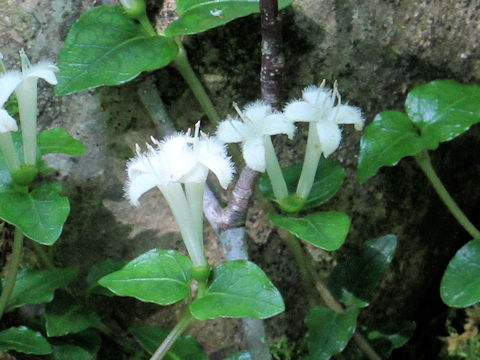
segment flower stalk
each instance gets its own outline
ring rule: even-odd
[[[435,171],[433,167],[427,150],[425,150],[415,156],[415,159],[417,163],[429,180],[437,193],[447,208],[464,229],[471,235],[473,239],[480,239],[480,231],[473,225],[448,192]]]
[[[10,132],[0,132],[0,150],[2,151],[8,170],[12,174],[20,169],[20,162],[17,150],[14,145],[12,137]]]
[[[15,230],[14,239],[11,256],[6,271],[5,284],[3,288],[2,292],[0,296],[0,319],[1,319],[6,309],[7,304],[10,297],[13,291],[17,275],[22,253],[23,245],[23,233],[20,229],[16,228]]]

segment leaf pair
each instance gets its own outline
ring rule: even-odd
[[[260,268],[251,262],[239,260],[227,262],[214,268],[211,282],[201,297],[193,301],[190,305],[190,310],[193,316],[199,320],[213,319],[219,317],[253,317],[262,319],[276,315],[284,310],[284,305],[280,294]],[[120,270],[110,274],[100,279],[99,283],[118,295],[135,297],[142,301],[151,302],[161,305],[168,305],[177,302],[190,296],[190,289],[193,278],[191,261],[186,257],[173,250],[166,250],[154,249],[136,258]]]
[[[363,183],[376,173],[381,166],[393,166],[404,157],[416,155],[424,150],[436,149],[440,142],[449,141],[467,131],[469,127],[480,121],[480,86],[463,85],[451,80],[437,80],[416,88],[408,94],[405,104],[406,114],[398,111],[388,111],[378,114],[373,121],[367,128],[361,142],[361,146],[358,169],[359,182]]]
[[[144,29],[142,25],[129,18],[121,6],[115,5],[108,5],[96,7],[82,15],[77,23],[72,26],[59,56],[58,64],[60,71],[55,92],[59,95],[64,95],[104,85],[117,85],[122,84],[134,78],[144,71],[152,71],[166,66],[178,55],[178,46],[172,38],[174,36],[199,33],[215,27],[223,25],[233,20],[259,11],[259,0],[224,0],[216,1],[178,0],[177,7],[180,17],[169,26],[166,31],[166,36],[157,35],[153,36]],[[280,0],[279,4],[280,8],[288,6],[293,0]]]

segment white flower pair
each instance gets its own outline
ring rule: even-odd
[[[29,61],[23,49],[20,53],[22,64],[22,72],[16,71],[10,71],[6,72],[0,56],[0,64],[4,72],[0,77],[0,147],[6,160],[7,166],[12,174],[20,168],[20,161],[16,150],[14,146],[10,132],[19,130],[17,124],[4,108],[5,104],[11,95],[15,92],[18,102],[22,132],[24,152],[24,160],[25,164],[34,166],[36,162],[37,138],[36,140],[37,122],[37,84],[39,77],[53,85],[57,84],[55,73],[58,69],[51,62],[42,62],[32,66]]]
[[[283,113],[274,111],[269,105],[259,102],[248,105],[242,113],[237,109],[241,120],[237,118],[221,122],[217,131],[217,136],[224,142],[242,142],[243,156],[247,165],[254,170],[262,172],[266,170],[269,175],[276,199],[280,201],[288,195],[287,188],[269,136],[277,134],[286,134],[291,140],[295,131],[294,122],[310,122],[305,158],[297,190],[297,195],[306,200],[312,186],[319,160],[322,153],[326,158],[337,149],[341,140],[341,130],[338,124],[354,124],[356,129],[362,129],[364,121],[359,108],[341,104],[341,99],[335,83],[333,91],[324,87],[324,83],[320,87],[310,86],[303,90],[303,100],[296,100],[287,105]]]

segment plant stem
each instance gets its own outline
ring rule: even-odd
[[[157,34],[151,23],[148,18],[146,14],[144,14],[144,15],[138,18],[138,20],[144,29],[152,36],[156,36]]]
[[[194,319],[188,308],[179,321],[172,330],[163,342],[150,359],[151,360],[159,360],[163,359],[171,347],[182,333],[183,333]]]
[[[299,240],[288,232],[283,230],[278,233],[286,243],[288,248],[292,251],[299,267],[302,279],[308,291],[314,287],[316,288],[320,296],[326,305],[332,310],[336,312],[341,312],[344,310],[342,305],[336,300],[322,280],[318,278]],[[353,337],[353,339],[358,346],[370,360],[383,360],[375,351],[364,337],[360,333],[356,332]]]
[[[187,55],[186,51],[181,42],[177,40],[177,44],[179,48],[178,56],[169,64],[178,70],[189,86],[192,91],[211,122],[216,125],[220,122],[220,118],[215,109],[212,103],[203,86],[191,67]]]
[[[51,258],[50,253],[49,255],[47,251],[45,251],[44,245],[42,245],[34,241],[30,242],[32,243],[33,249],[42,268],[51,269],[55,268],[55,266]]]
[[[18,270],[21,258],[22,251],[23,247],[23,233],[20,229],[16,228],[15,232],[13,245],[11,257],[6,271],[5,285],[1,294],[0,299],[0,319],[2,317],[7,305],[9,299],[13,291]]]
[[[470,235],[475,239],[480,239],[480,232],[469,220],[450,195],[434,170],[427,150],[425,150],[415,156],[415,160],[429,180],[437,193],[443,202],[455,218]]]

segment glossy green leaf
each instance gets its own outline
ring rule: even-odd
[[[67,286],[78,275],[78,268],[74,267],[69,267],[65,268],[59,268],[44,270],[22,270],[18,273],[14,288],[7,304],[7,311],[10,311],[14,309],[25,305],[49,302],[53,299],[55,290]]]
[[[58,345],[54,347],[53,352],[53,360],[92,360],[96,357],[90,353],[86,350],[81,347],[73,345],[63,344],[65,345]]]
[[[0,351],[8,351],[13,350],[22,353],[40,355],[44,355],[52,353],[52,349],[50,345],[44,337],[40,333],[27,328],[27,327],[22,326],[20,327],[15,327],[0,331]]]
[[[274,316],[284,311],[284,304],[280,293],[274,286],[262,270],[256,265],[250,262],[241,260],[227,262],[214,268],[213,281],[206,290],[201,298],[196,299],[190,306],[190,310],[194,317],[201,321],[221,317],[229,317],[233,318],[250,317],[262,319]]]
[[[376,173],[381,166],[394,166],[402,157],[415,155],[423,150],[436,149],[440,142],[448,141],[468,130],[470,126],[480,121],[480,86],[463,85],[451,80],[437,80],[416,88],[409,93],[406,100],[406,111],[408,115],[397,111],[387,111],[377,115],[372,123],[368,126],[362,139],[358,169],[360,182],[363,183]]]
[[[419,131],[404,113],[396,111],[387,111],[377,115],[372,122],[366,129],[361,141],[358,168],[358,175],[360,183],[364,183],[369,178],[377,173],[382,166],[395,166],[403,157],[415,155],[425,149],[433,149],[436,147],[435,143],[429,143],[427,139],[421,137]]]
[[[120,5],[107,5],[96,7],[82,15],[78,21],[72,26],[60,53],[58,64],[60,71],[58,75],[58,84],[54,90],[59,96],[104,85],[116,85],[124,83],[134,78],[143,71],[151,71],[165,66],[178,54],[178,47],[172,39],[159,36],[152,36],[138,23],[128,17]]]
[[[225,24],[235,19],[259,12],[259,0],[218,0],[214,1],[206,0],[177,0],[177,10],[181,17],[170,24],[166,31],[167,36],[183,35],[199,33]],[[279,10],[291,4],[293,0],[279,0]]]
[[[334,196],[343,184],[345,176],[345,170],[338,162],[332,159],[322,157],[319,162],[313,185],[308,199],[304,207],[305,209],[314,208],[324,203]],[[292,166],[281,168],[290,194],[295,193],[303,164],[297,164]],[[261,175],[259,186],[263,196],[271,200],[275,200],[272,187],[268,175],[265,173]]]
[[[92,266],[86,278],[87,288],[87,294],[96,294],[108,296],[114,296],[115,294],[106,288],[98,284],[98,280],[103,277],[109,274],[119,270],[128,263],[124,260],[117,260],[107,259],[93,265]]]
[[[62,336],[73,333],[79,333],[88,328],[100,325],[100,317],[93,311],[77,304],[72,296],[65,292],[61,291],[57,291],[54,300],[47,305],[45,314],[46,322],[45,326],[49,337]]]
[[[110,274],[100,279],[99,284],[109,289],[117,295],[124,296],[132,296],[142,301],[155,303],[161,305],[167,305],[172,304],[185,298],[190,295],[190,286],[192,279],[192,265],[190,259],[173,250],[154,249],[141,255],[129,263],[120,270]]]
[[[371,300],[375,288],[381,280],[393,258],[397,243],[397,239],[395,235],[388,235],[367,241],[363,246],[362,251],[357,255],[348,257],[343,263],[339,263],[333,270],[330,275],[329,282],[329,287],[335,297],[347,306],[364,307],[368,306]]]
[[[366,328],[362,328],[363,332],[366,333],[366,337],[371,345],[372,345],[378,354],[382,356],[382,358],[387,359],[391,356],[393,350],[404,346],[414,334],[416,327],[415,322],[410,322],[406,321],[399,324],[393,323],[386,323],[378,326]]]
[[[253,358],[250,353],[250,352],[245,350],[237,353],[223,360],[253,360]]]
[[[164,359],[169,360],[208,360],[208,356],[203,351],[197,341],[193,337],[186,335],[182,335],[177,339],[172,347],[166,355]],[[140,344],[149,354],[153,354],[169,333],[169,331],[159,326],[137,326],[129,329],[129,330]]]
[[[480,86],[472,85],[464,85],[452,80],[437,80],[415,88],[408,94],[405,105],[407,114],[421,131],[422,137],[426,138],[428,143],[435,143],[437,147],[439,142],[448,141],[458,136],[466,131],[474,124],[480,122]]]
[[[272,224],[284,228],[296,236],[300,239],[325,250],[331,251],[336,250],[342,246],[345,240],[349,230],[350,222],[349,218],[345,213],[339,212],[317,212],[301,217],[289,217],[270,212],[269,217]]]
[[[307,337],[307,343],[309,351],[309,356],[305,359],[312,360],[328,360],[332,356],[341,353],[348,343],[355,331],[357,318],[360,310],[356,308],[351,308],[339,313],[325,307],[317,306],[310,310],[305,319],[308,330]]]
[[[12,187],[0,193],[0,218],[22,230],[27,237],[43,245],[52,245],[59,237],[62,231],[64,223],[68,216],[70,209],[68,198],[60,195],[61,191],[61,185],[54,183],[48,183],[39,186],[29,193],[20,188],[16,188]]]
[[[466,307],[474,304],[480,301],[480,240],[472,240],[458,250],[454,257],[451,260],[445,272],[441,282],[440,293],[442,300],[448,305],[452,307]]]
[[[43,131],[39,134],[37,139],[39,148],[42,155],[52,153],[62,153],[73,156],[83,154],[87,149],[85,145],[80,141],[73,138],[66,130],[58,128],[47,130]]]
[[[67,336],[62,337],[58,337],[54,339],[54,356],[57,354],[67,356],[71,352],[75,352],[75,349],[69,349],[69,347],[81,348],[89,353],[92,358],[96,358],[96,355],[100,349],[102,340],[98,330],[90,328],[79,333],[74,333]],[[64,346],[69,346],[63,349],[56,351],[56,347],[62,347]],[[78,353],[86,357],[86,354],[82,351],[78,350]],[[76,358],[65,359],[66,360],[71,360]]]

